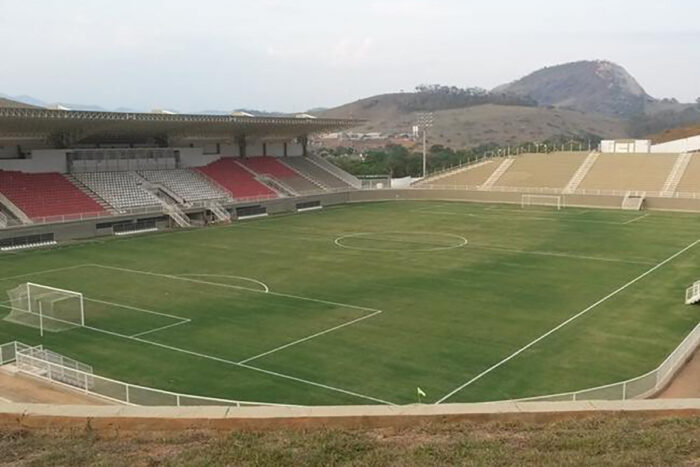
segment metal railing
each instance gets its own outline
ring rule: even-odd
[[[640,376],[619,382],[587,389],[577,391],[518,399],[520,401],[540,401],[615,400],[640,399],[654,395],[665,387],[700,345],[700,322],[680,344],[657,368]]]
[[[526,187],[504,186],[494,186],[486,190],[481,191],[502,192],[517,192],[534,193],[555,194],[578,195],[617,196],[625,197],[628,193],[644,193],[646,197],[658,197],[682,199],[700,199],[700,193],[696,192],[676,192],[670,196],[664,195],[663,191],[640,191],[638,192],[627,190],[589,189],[577,189],[572,192],[564,193],[563,188],[545,187]],[[426,190],[476,191],[480,191],[479,188],[483,185],[450,185],[428,184],[422,184],[411,189]]]
[[[15,341],[0,346],[0,364],[15,363],[19,371],[84,393],[127,405],[158,406],[200,406],[207,405],[230,406],[292,406],[285,404],[281,404],[235,400],[198,396],[156,389],[124,382],[96,375],[89,371],[84,371],[89,367],[76,365],[64,365],[60,359],[54,358],[57,354],[47,351],[40,346],[34,347]],[[52,354],[54,357],[45,357]]]

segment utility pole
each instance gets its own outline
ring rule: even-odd
[[[422,175],[424,179],[427,174],[427,129],[433,126],[434,118],[434,114],[431,112],[427,113],[423,113],[419,115],[418,125],[422,132],[422,142],[423,168]]]

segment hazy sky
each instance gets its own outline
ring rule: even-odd
[[[517,78],[543,66],[582,59],[609,59],[626,67],[652,95],[693,102],[700,94],[700,0],[353,0],[194,0],[0,0],[0,93],[15,95],[27,94],[46,101],[75,102],[113,108],[123,106],[141,109],[174,108],[183,111],[243,108],[289,111],[331,106],[378,93],[412,89],[420,82],[489,88]]]

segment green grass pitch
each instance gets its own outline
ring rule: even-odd
[[[342,206],[300,215],[279,216],[218,227],[78,244],[47,250],[0,256],[0,290],[5,291],[27,281],[84,293],[87,327],[48,333],[41,339],[36,329],[0,320],[0,342],[18,340],[44,346],[94,366],[96,374],[150,387],[212,397],[294,404],[415,403],[417,385],[428,394],[423,402],[463,402],[511,399],[582,389],[638,376],[657,366],[698,322],[698,308],[683,305],[684,288],[700,277],[700,216],[678,213],[536,208],[445,202],[384,202]],[[548,331],[590,307],[588,311],[501,365],[493,367]]]

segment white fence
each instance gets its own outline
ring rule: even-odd
[[[290,405],[203,397],[149,388],[99,376],[92,373],[92,368],[76,361],[44,349],[40,346],[32,347],[20,342],[12,342],[0,346],[0,364],[15,363],[18,370],[51,382],[62,385],[81,392],[128,405],[157,406],[201,406],[205,405],[226,406],[288,406]]]
[[[630,193],[644,193],[646,197],[658,197],[688,199],[700,199],[700,193],[694,192],[678,192],[670,194],[659,191],[655,192],[651,191],[640,192],[636,192],[628,190],[584,189],[578,189],[572,192],[564,193],[567,195],[586,195],[609,196],[625,196]],[[536,187],[494,186],[482,191],[501,192],[512,192],[552,194],[563,194],[564,188]],[[429,184],[422,184],[419,186],[414,186],[413,189],[424,190],[474,191],[480,191],[481,185],[451,185]]]
[[[655,369],[641,376],[617,383],[577,391],[520,399],[522,401],[541,401],[616,400],[639,399],[651,396],[664,388],[700,345],[700,322],[672,353]]]
[[[85,393],[128,405],[159,406],[200,406],[204,405],[233,406],[290,406],[290,405],[204,397],[165,391],[127,383],[94,375],[91,367],[44,349],[40,346],[32,347],[17,341],[0,345],[0,365],[15,362],[19,370],[40,378],[78,390]],[[651,396],[664,388],[700,345],[700,322],[670,355],[655,369],[641,376],[612,384],[576,391],[519,399],[519,401],[616,400],[638,399]]]

